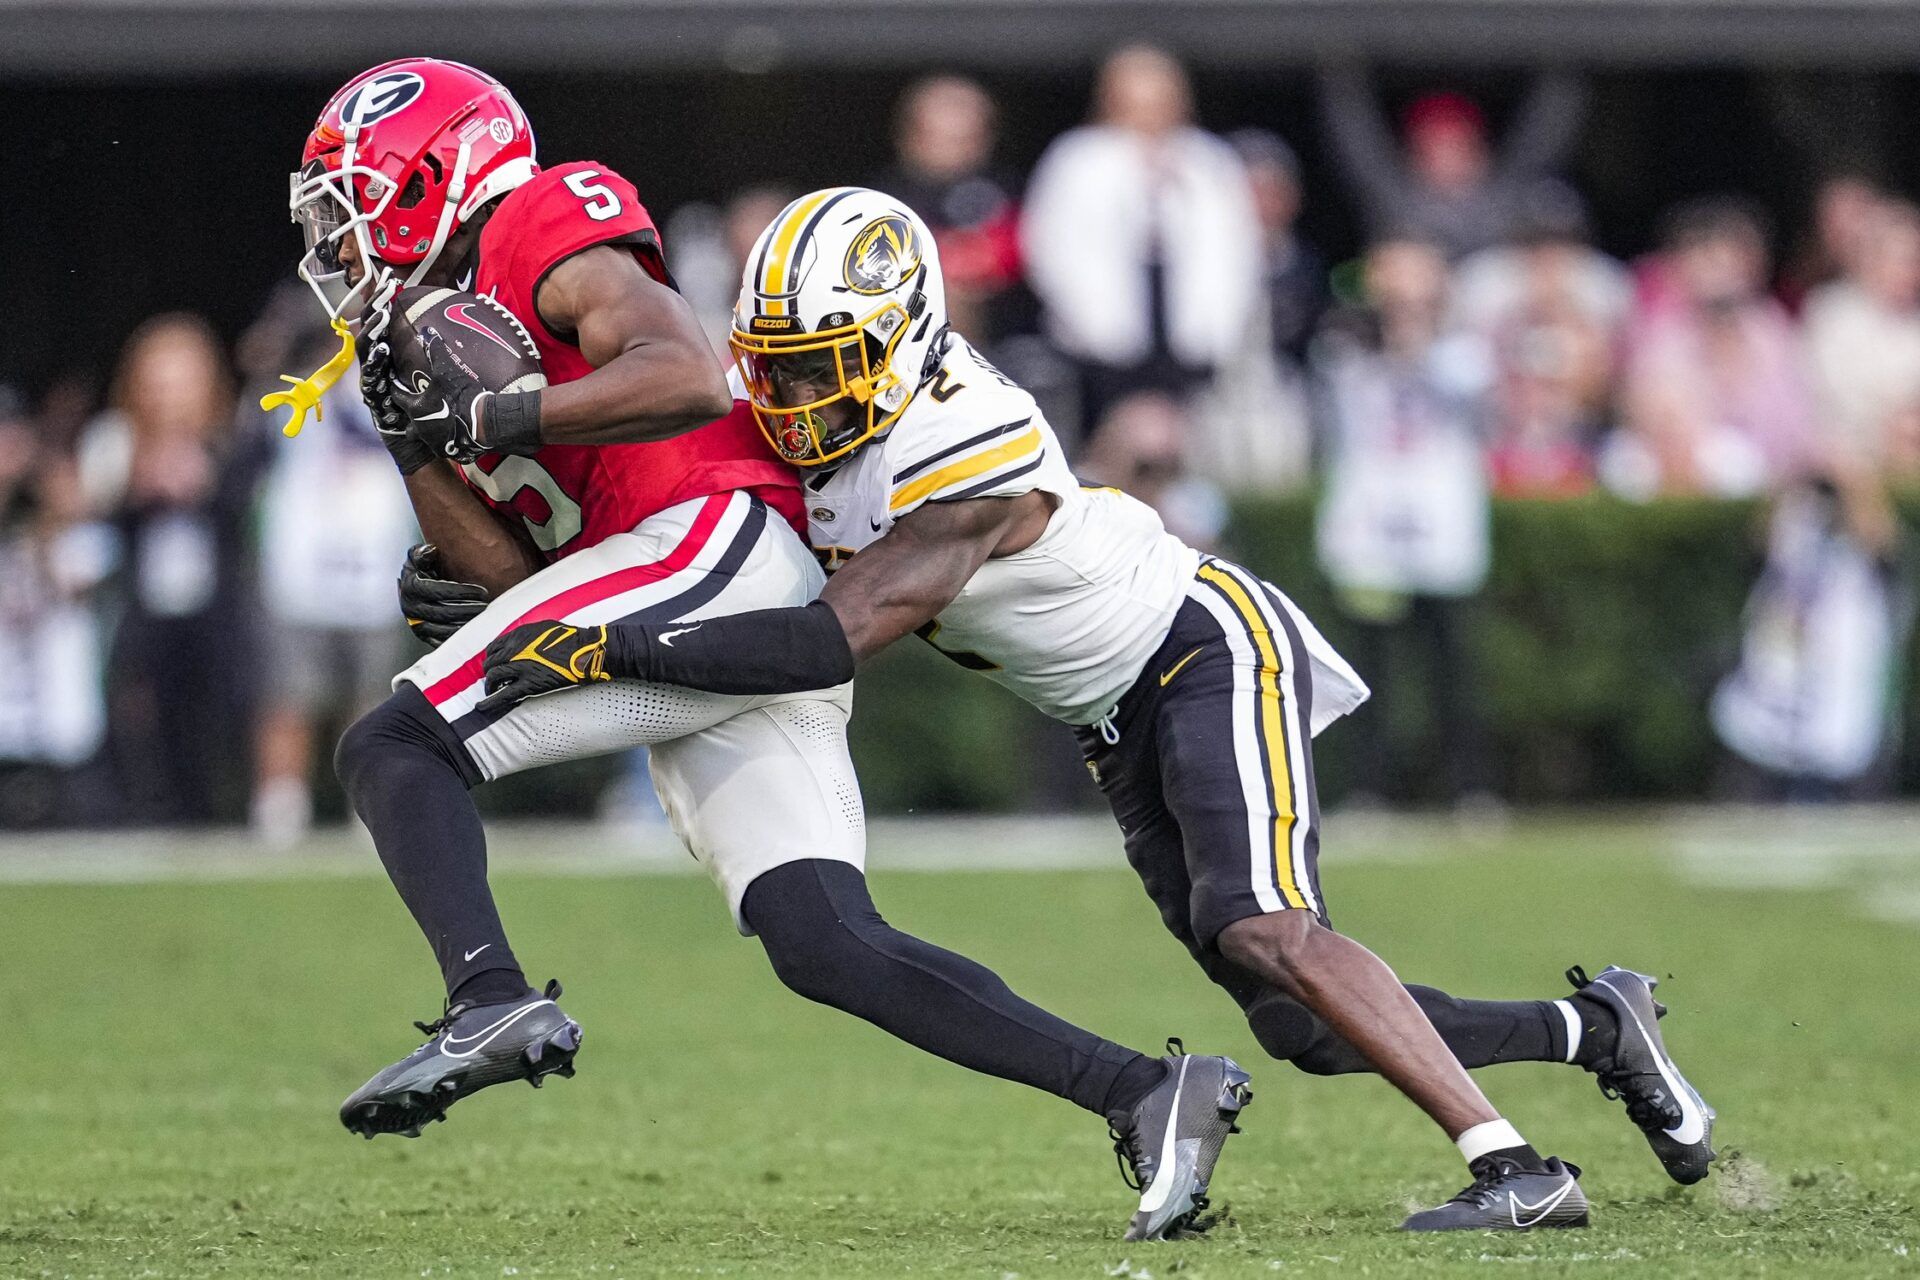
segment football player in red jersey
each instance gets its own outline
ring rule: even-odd
[[[653,224],[631,184],[601,163],[537,168],[528,122],[504,87],[472,68],[423,58],[377,66],[346,84],[322,112],[294,179],[293,210],[309,241],[301,270],[337,319],[362,316],[363,386],[446,572],[489,589],[433,653],[396,678],[394,696],[347,731],[336,754],[339,773],[397,888],[433,946],[447,984],[448,1008],[420,1049],[375,1076],[342,1105],[342,1121],[356,1133],[415,1132],[461,1097],[495,1082],[569,1072],[581,1032],[547,993],[531,991],[506,939],[486,882],[484,837],[470,787],[536,765],[652,743],[655,779],[673,826],[720,884],[740,930],[760,935],[778,975],[799,993],[846,1010],[951,1061],[1051,1091],[1101,1115],[1174,1127],[1182,1071],[1070,1025],[1022,1000],[982,966],[890,928],[873,907],[864,880],[864,819],[845,740],[848,686],[777,697],[737,697],[613,680],[571,697],[480,708],[485,647],[503,632],[536,617],[570,630],[619,620],[682,621],[811,601],[825,579],[794,527],[803,517],[796,476],[773,456],[744,404],[736,405],[692,311],[674,290]],[[428,379],[393,380],[383,306],[401,284],[456,285],[489,294],[519,317],[535,339],[550,386],[537,392],[490,395],[427,346]]]

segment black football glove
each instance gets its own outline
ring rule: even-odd
[[[467,463],[486,450],[476,436],[482,403],[491,395],[436,334],[429,330],[420,336],[425,369],[396,375],[391,379],[392,400],[406,416],[413,435],[434,454]]]
[[[411,475],[435,459],[435,453],[410,431],[407,416],[393,398],[392,349],[385,339],[374,341],[362,361],[360,383],[362,397],[372,417],[376,430],[403,475]]]
[[[401,609],[412,633],[432,648],[436,648],[487,607],[491,597],[486,588],[445,578],[438,562],[437,548],[432,543],[422,543],[410,548],[398,582]]]
[[[551,621],[521,625],[496,638],[486,649],[484,677],[488,695],[477,704],[478,710],[508,709],[532,697],[611,678],[604,668],[607,636],[606,626],[582,627]]]

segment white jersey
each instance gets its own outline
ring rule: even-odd
[[[890,531],[894,522],[929,502],[1015,496],[1040,489],[1059,503],[1043,535],[1024,551],[985,562],[924,636],[948,656],[1009,688],[1045,712],[1071,724],[1091,724],[1112,710],[1165,637],[1201,560],[1198,553],[1167,532],[1152,508],[1116,490],[1082,488],[1035,400],[955,335],[937,377],[922,388],[889,430],[830,473],[811,475],[805,485],[811,542],[830,571]]]

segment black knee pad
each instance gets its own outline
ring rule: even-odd
[[[333,760],[335,775],[350,796],[366,779],[397,774],[406,766],[429,758],[454,770],[471,787],[481,781],[477,771],[451,731],[416,687],[404,683],[400,689],[348,727],[337,744]]]
[[[1246,1011],[1246,1017],[1256,1040],[1267,1053],[1276,1060],[1293,1062],[1311,1071],[1302,1061],[1325,1033],[1324,1024],[1310,1010],[1284,994],[1272,992],[1256,1000]]]

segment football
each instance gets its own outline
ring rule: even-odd
[[[536,345],[524,325],[507,308],[489,296],[446,288],[418,286],[400,290],[394,297],[392,326],[388,338],[392,348],[395,372],[405,376],[426,367],[425,336],[430,332],[443,342],[454,359],[486,389],[496,392],[520,392],[544,388],[547,384]]]

